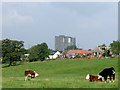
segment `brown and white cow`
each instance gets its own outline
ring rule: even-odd
[[[102,83],[102,78],[98,79],[98,76],[94,76],[89,74],[86,76],[86,79],[92,82],[95,81],[101,81]]]
[[[31,76],[31,79],[36,77],[40,75],[34,71],[30,70],[25,70],[25,82],[29,76],[30,78]]]

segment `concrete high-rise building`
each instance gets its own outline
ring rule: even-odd
[[[76,39],[72,37],[63,35],[58,35],[60,36],[55,36],[55,50],[63,51],[67,46],[76,45]]]

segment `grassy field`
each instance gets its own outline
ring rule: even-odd
[[[2,65],[0,63],[0,89],[2,89],[2,70],[1,69]]]
[[[59,60],[47,61],[39,62],[41,61],[36,62],[28,63],[21,65],[8,67],[6,68],[2,68],[2,77],[3,75],[2,82],[2,87],[5,88],[118,88],[118,60],[117,58],[113,58],[111,59],[106,59],[88,60]],[[108,83],[100,82],[90,82],[87,80],[85,80],[86,75],[89,74],[96,75],[105,68],[109,68],[110,67],[114,67],[116,71],[116,79],[114,83],[112,83],[106,82]],[[41,76],[34,78],[36,79],[32,80],[24,81],[24,72],[26,69],[35,70]]]

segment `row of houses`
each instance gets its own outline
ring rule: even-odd
[[[109,51],[110,47],[96,47],[95,49],[90,51],[86,50],[68,50],[70,51],[60,53],[59,51],[52,51],[50,55],[49,54],[49,58],[46,59],[55,59],[59,57],[65,58],[66,55],[68,58],[73,58],[77,55],[83,56],[84,55],[90,57],[96,57],[101,58],[106,48],[107,49],[108,49]],[[112,54],[112,52],[109,53]]]

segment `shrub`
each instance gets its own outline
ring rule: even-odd
[[[76,55],[75,58],[81,58],[81,56],[80,55]]]
[[[83,55],[82,58],[87,58],[87,56],[85,55]]]

